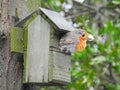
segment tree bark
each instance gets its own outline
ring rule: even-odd
[[[10,34],[9,36],[10,30],[9,20],[8,11],[8,0],[1,0],[0,3],[1,7],[0,5],[0,90],[7,90],[7,81],[8,69],[11,56],[10,51]]]
[[[24,18],[28,15],[29,15],[30,11],[29,13],[27,6],[26,8],[25,0],[0,0],[0,90],[26,90],[27,87],[27,90],[40,90],[40,87],[38,86],[31,85],[33,86],[27,85],[23,85],[22,81],[23,69],[23,54],[17,53],[11,53],[10,50],[10,26],[11,28],[14,24],[12,16],[14,16],[15,12],[15,8],[17,8],[19,13],[19,16],[20,20]]]

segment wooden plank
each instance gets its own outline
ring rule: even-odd
[[[58,83],[64,85],[68,84],[69,82],[70,84],[71,79],[70,68],[70,64],[71,60],[70,62],[70,57],[71,56],[60,53],[52,51],[51,51],[50,55],[51,53],[51,58],[50,65],[51,63],[50,67],[51,67],[49,71],[49,76],[50,74],[49,79],[50,82]]]
[[[59,45],[59,37],[58,39],[59,35],[56,33],[59,31],[55,31],[52,27],[50,33],[50,46],[54,46],[53,47],[49,49],[52,50],[49,54],[50,54],[49,63],[49,82],[52,82],[57,83],[63,85],[64,85],[68,84],[71,80],[70,65],[71,60],[69,55],[66,55],[62,53],[60,53],[58,43]]]
[[[27,51],[26,67],[26,71],[25,82],[28,83],[39,83],[48,82],[48,67],[49,51],[49,39],[50,27],[48,23],[40,16],[37,16],[33,21],[28,27],[28,36]]]
[[[58,12],[56,12],[42,8],[40,8],[40,11],[47,16],[50,21],[51,19],[51,22],[55,24],[59,29],[63,30],[72,31],[76,29],[73,27],[72,26],[69,22],[67,22],[65,18],[61,16]]]
[[[18,27],[13,27],[12,26],[10,35],[11,37],[11,52],[14,52],[23,53],[23,29]]]
[[[53,76],[53,80],[54,82],[58,82],[65,85],[66,84],[70,83],[71,79],[70,66],[70,57],[71,56],[67,55],[61,53],[53,52],[54,54],[54,67]]]

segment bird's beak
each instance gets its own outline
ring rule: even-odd
[[[88,35],[88,40],[86,41],[93,41],[94,40],[94,36],[91,34]]]

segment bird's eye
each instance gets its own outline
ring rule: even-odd
[[[84,35],[86,34],[82,34],[82,37],[86,36]]]

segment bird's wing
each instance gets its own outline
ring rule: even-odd
[[[60,46],[59,44],[60,48],[59,46],[61,52],[63,52],[67,54],[68,54],[72,53],[75,49],[75,47],[78,41],[78,36],[76,36],[76,34],[70,32],[66,34],[60,39],[60,44],[59,42]]]
[[[66,34],[60,39],[60,46],[72,44],[76,44],[78,41],[78,36],[70,32]]]

